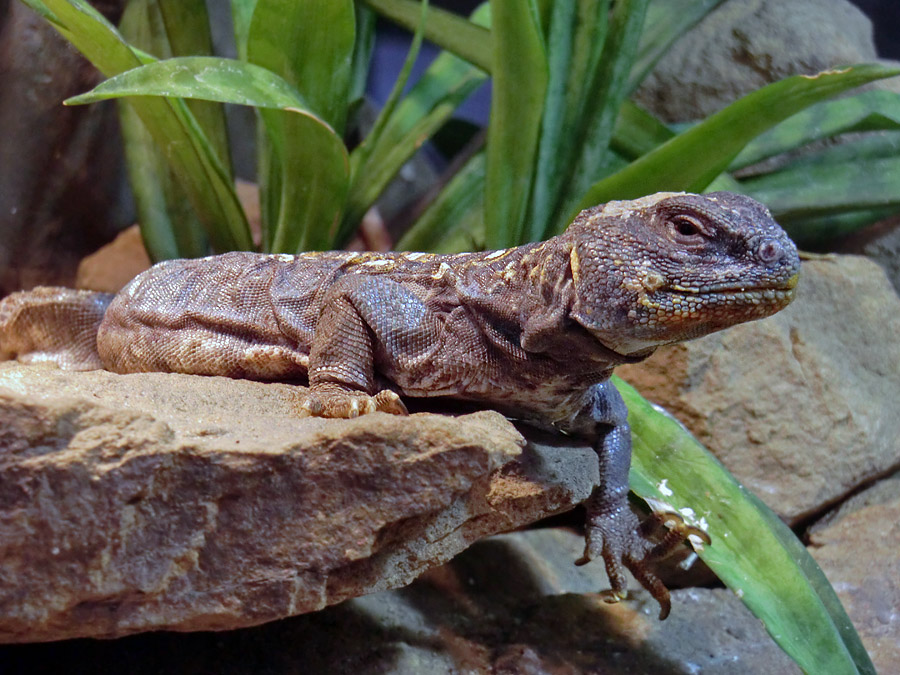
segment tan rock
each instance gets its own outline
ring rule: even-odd
[[[804,262],[796,300],[786,310],[764,321],[754,322],[659,352],[644,364],[620,368],[618,372],[650,399],[667,407],[747,486],[784,517],[795,522],[842,498],[857,486],[896,465],[900,418],[897,407],[900,391],[900,302],[881,268],[864,258],[844,256]]]
[[[4,363],[0,365],[0,642],[42,641],[82,636],[117,636],[145,630],[208,630],[248,626],[321,608],[347,598],[407,584],[427,568],[442,563],[483,535],[513,528],[583,501],[598,475],[592,450],[530,445],[522,455],[523,437],[498,413],[484,412],[458,417],[426,414],[397,417],[379,413],[348,421],[300,418],[295,414],[296,386],[170,374],[117,375],[105,372],[71,373],[48,367]]]
[[[744,95],[767,84],[794,74],[813,74],[832,67],[877,60],[871,22],[850,0],[729,0],[714,10],[670,49],[637,91],[637,101],[667,121],[692,121],[708,116]]]
[[[870,655],[878,673],[900,673],[900,553],[900,474],[889,479],[882,481],[845,503],[834,516],[811,528],[809,549],[833,585]]]

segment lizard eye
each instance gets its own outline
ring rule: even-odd
[[[701,224],[696,218],[686,215],[681,214],[672,217],[669,221],[669,227],[674,239],[679,243],[688,244],[697,244],[702,242],[704,238],[704,232]]]

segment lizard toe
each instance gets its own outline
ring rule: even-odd
[[[400,396],[395,392],[391,390],[381,390],[374,398],[375,408],[379,411],[399,415],[408,415],[408,411]]]
[[[384,390],[373,396],[361,391],[342,389],[332,386],[314,387],[298,407],[300,416],[315,416],[329,418],[337,418],[350,419],[378,411],[402,415],[408,414],[407,410],[399,396],[394,391]]]

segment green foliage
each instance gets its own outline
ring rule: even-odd
[[[659,510],[680,513],[688,524],[702,528],[709,534],[712,544],[698,548],[698,554],[716,575],[743,600],[787,653],[808,673],[874,673],[874,669],[859,638],[833,590],[812,558],[790,529],[767,507],[738,483],[716,459],[673,418],[659,413],[631,387],[618,378],[613,378],[628,407],[634,447],[630,479],[632,489]],[[692,486],[689,492],[682,491],[685,485]]]
[[[154,259],[255,247],[235,193],[222,107],[226,103],[254,106],[258,113],[258,177],[262,209],[262,250],[288,253],[343,245],[392,178],[422,145],[440,131],[471,92],[491,75],[494,97],[483,148],[468,149],[400,242],[400,247],[449,251],[478,246],[507,247],[559,233],[579,206],[666,190],[732,189],[764,200],[791,231],[808,241],[860,227],[900,206],[900,96],[875,91],[831,102],[825,99],[864,83],[899,73],[884,66],[861,65],[815,75],[787,78],[750,94],[678,134],[627,98],[674,41],[724,0],[489,0],[469,19],[408,0],[231,0],[238,60],[212,57],[203,0],[131,0],[120,33],[83,0],[22,0],[48,20],[110,79],[69,104],[123,97],[123,128],[144,237]],[[873,673],[870,662],[829,586],[801,544],[756,498],[745,492],[689,434],[622,384],[636,440],[632,484],[636,494],[704,515],[713,541],[699,554],[765,623],[773,638],[808,672]],[[375,12],[416,32],[408,60],[372,130],[351,151],[343,140],[365,85]],[[444,49],[419,81],[407,88],[407,78],[423,38]],[[815,141],[855,131],[879,131],[883,137],[789,155]],[[664,480],[672,495],[659,493]]]

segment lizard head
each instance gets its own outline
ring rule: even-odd
[[[799,259],[795,245],[762,204],[746,196],[725,192],[705,194],[660,193],[632,201],[611,202],[583,211],[564,234],[572,243],[570,258],[575,296],[571,316],[607,347],[623,355],[638,353],[662,345],[700,336],[743,322],[768,316],[785,307],[792,300],[799,270]]]

